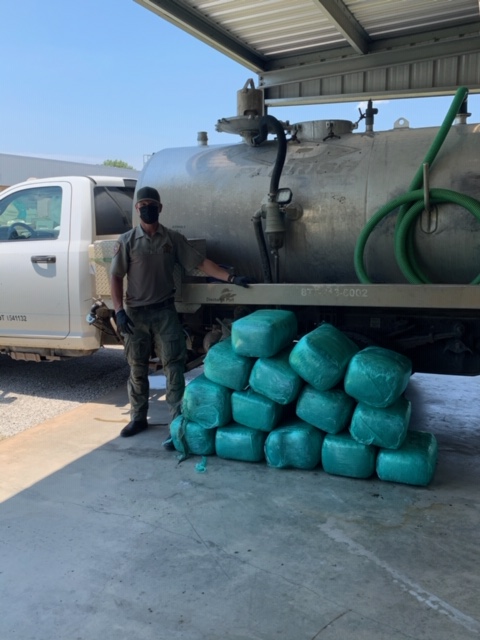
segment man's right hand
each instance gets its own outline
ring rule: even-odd
[[[132,321],[126,313],[124,309],[121,309],[116,312],[115,316],[115,320],[119,334],[133,334],[132,328],[134,327],[134,323]]]

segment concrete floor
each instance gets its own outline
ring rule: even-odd
[[[209,458],[206,473],[196,472],[197,457],[178,464],[176,454],[164,451],[160,444],[166,434],[166,412],[161,389],[154,392],[150,430],[130,439],[118,438],[119,429],[128,422],[128,404],[123,389],[0,443],[0,639],[5,640],[339,640],[466,640],[480,637],[480,499],[480,458],[479,379],[444,378],[414,375],[408,392],[413,402],[412,427],[433,431],[439,439],[439,462],[433,483],[427,488],[330,476],[321,470],[308,472],[269,469],[264,465]]]

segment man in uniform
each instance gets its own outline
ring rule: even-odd
[[[130,367],[128,386],[131,422],[121,430],[121,437],[132,437],[148,428],[147,417],[149,393],[148,376],[152,342],[161,361],[166,377],[166,399],[172,421],[179,414],[185,386],[184,374],[186,358],[186,347],[184,333],[174,305],[174,266],[177,262],[188,271],[197,268],[212,278],[248,288],[249,278],[232,275],[212,261],[202,256],[187,240],[183,235],[160,224],[159,217],[162,207],[160,196],[157,190],[147,186],[138,190],[135,207],[140,217],[140,224],[119,237],[111,264],[111,290],[118,331],[124,336],[126,356]],[[123,276],[128,277],[124,308]],[[167,449],[173,449],[170,439],[163,444]]]

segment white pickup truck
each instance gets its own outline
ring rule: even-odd
[[[104,344],[119,343],[111,322],[112,314],[109,299],[108,270],[114,244],[120,234],[132,227],[132,205],[136,180],[115,177],[94,177],[76,176],[30,180],[16,185],[0,193],[0,354],[6,354],[15,359],[40,361],[92,354]]]

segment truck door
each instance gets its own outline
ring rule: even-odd
[[[37,181],[32,187],[24,187],[0,199],[0,335],[55,339],[65,338],[69,332],[68,256],[70,237],[70,217],[71,187],[69,183],[63,182],[42,184]]]

